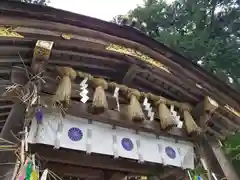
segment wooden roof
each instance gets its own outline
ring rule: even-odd
[[[53,66],[60,65],[67,65],[79,70],[83,71],[120,83],[125,84],[133,88],[163,96],[173,100],[190,103],[194,106],[203,100],[205,96],[209,96],[218,102],[222,106],[213,115],[212,119],[208,124],[207,132],[212,135],[220,135],[225,136],[237,130],[240,126],[240,117],[225,107],[227,105],[235,109],[235,112],[240,110],[240,93],[236,91],[226,84],[217,79],[190,60],[186,58],[162,44],[154,40],[150,37],[131,27],[123,26],[89,17],[60,10],[49,7],[45,7],[17,2],[5,2],[1,1],[0,6],[1,15],[0,22],[0,26],[10,26],[16,32],[25,37],[24,38],[14,37],[0,37],[0,92],[4,92],[4,87],[11,83],[11,78],[14,66],[21,66],[24,62],[28,67],[32,59],[33,51],[36,41],[40,39],[54,41],[54,46],[47,67],[49,72]],[[148,63],[141,61],[136,57],[106,50],[106,46],[110,43],[117,44],[140,51],[167,67],[171,73],[165,71]],[[0,99],[0,127],[6,118],[11,108],[12,104]],[[63,35],[71,35],[70,39],[63,38]]]

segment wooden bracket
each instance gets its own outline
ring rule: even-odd
[[[139,67],[135,65],[131,65],[125,75],[122,81],[123,84],[128,85],[130,84],[136,75],[140,68]]]
[[[191,113],[193,117],[196,121],[197,124],[203,129],[207,128],[206,127],[206,123],[210,120],[212,114],[218,107],[219,106],[217,102],[210,97],[208,96],[206,96],[203,101],[198,104],[197,105],[196,107],[192,109]]]
[[[54,42],[50,41],[38,40],[35,46],[33,56],[31,67],[33,74],[37,74],[41,72],[46,64],[48,59],[49,59]]]

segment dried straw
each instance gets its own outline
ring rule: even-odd
[[[57,70],[59,74],[62,78],[59,84],[55,94],[53,98],[53,100],[54,104],[58,102],[58,103],[62,103],[64,107],[68,106],[70,102],[71,94],[71,90],[72,86],[71,81],[75,79],[76,77],[76,73],[72,68],[68,67],[57,67]]]
[[[93,101],[92,103],[91,110],[93,114],[100,114],[104,112],[108,107],[108,104],[105,92],[105,89],[109,88],[107,82],[103,79],[99,78],[95,78],[92,80],[95,87],[96,87],[95,90],[93,97]]]
[[[188,134],[191,135],[198,135],[202,132],[201,128],[197,125],[192,116],[190,113],[191,107],[190,109],[189,105],[185,104],[183,104],[182,108],[184,120],[184,124]]]
[[[128,108],[128,116],[131,121],[140,122],[144,121],[145,119],[145,117],[141,106],[139,101],[141,96],[140,92],[137,90],[128,88],[129,93],[128,91],[128,97],[130,101]]]
[[[166,105],[166,103],[165,99],[161,98],[156,102],[156,104],[158,107],[158,113],[160,121],[161,128],[164,130],[170,128],[171,128],[177,125],[176,121],[174,121],[174,118],[171,113],[169,109]]]

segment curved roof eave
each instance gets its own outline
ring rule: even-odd
[[[189,75],[193,75],[203,83],[203,84],[207,82],[210,86],[225,94],[239,103],[240,103],[240,93],[218,79],[198,65],[180,54],[161,43],[133,28],[125,26],[120,26],[116,24],[109,22],[103,21],[98,19],[61,10],[50,7],[41,6],[12,1],[0,1],[0,10],[12,15],[16,13],[21,13],[21,16],[30,17],[39,19],[65,23],[85,28],[103,32],[112,35],[133,41],[146,46],[161,54],[166,54],[170,55],[170,60],[178,64],[183,67],[187,71]]]

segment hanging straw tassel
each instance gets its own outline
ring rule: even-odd
[[[68,67],[57,67],[57,70],[60,75],[62,78],[59,84],[56,92],[53,98],[53,102],[56,103],[56,102],[63,103],[63,105],[65,108],[68,104],[69,106],[71,95],[71,81],[75,79],[76,77],[76,73],[72,68]]]
[[[104,112],[108,107],[108,104],[105,92],[105,89],[109,88],[107,83],[104,79],[98,78],[94,78],[92,81],[96,88],[93,96],[93,100],[91,108],[91,112],[94,114],[100,114]]]
[[[130,99],[130,103],[128,107],[128,116],[130,120],[137,122],[141,122],[145,120],[145,117],[141,106],[139,102],[140,98],[141,95],[139,91],[134,89],[128,89],[130,90],[128,94],[128,98]]]
[[[164,98],[160,98],[156,103],[156,104],[158,107],[158,113],[160,121],[161,128],[164,130],[169,128],[169,129],[175,126],[177,126],[177,124],[169,109],[166,105],[166,100]]]
[[[192,116],[190,113],[190,108],[187,104],[183,104],[182,107],[183,115],[184,119],[184,123],[188,134],[191,135],[199,135],[201,132],[201,128],[197,125]]]

